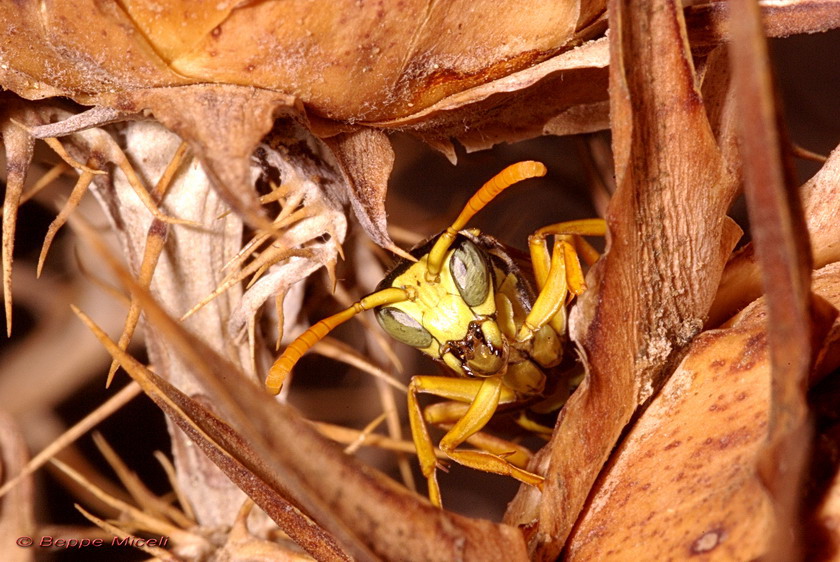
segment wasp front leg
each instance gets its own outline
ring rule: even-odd
[[[529,239],[529,248],[539,294],[517,335],[517,341],[527,341],[543,326],[549,323],[559,335],[565,332],[565,305],[568,297],[582,294],[586,289],[580,261],[581,256],[590,266],[598,259],[598,252],[581,237],[584,236],[604,236],[606,232],[606,222],[601,219],[586,219],[555,224],[539,229]],[[546,238],[553,235],[555,239],[550,258]]]
[[[480,431],[470,436],[466,441],[470,445],[503,458],[516,467],[525,469],[533,456],[530,450],[511,441]],[[447,431],[451,430],[456,422],[466,414],[470,404],[451,401],[432,404],[423,410],[424,420],[428,424]]]
[[[438,463],[422,410],[417,399],[417,393],[426,393],[470,404],[467,411],[444,436],[438,446],[449,457],[460,464],[483,471],[511,476],[530,485],[541,486],[543,478],[516,466],[500,455],[484,451],[458,450],[459,446],[482,429],[492,417],[500,403],[510,403],[516,400],[515,392],[504,386],[500,376],[489,377],[481,380],[430,376],[418,376],[413,378],[409,386],[408,406],[411,429],[422,471],[428,482],[430,500],[437,506],[442,505],[436,474]]]

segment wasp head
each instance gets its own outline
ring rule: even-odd
[[[505,373],[508,355],[508,344],[495,320],[496,308],[491,265],[487,253],[463,234],[458,236],[445,258],[441,272],[435,281],[427,280],[428,253],[422,254],[416,263],[407,262],[393,271],[380,286],[411,288],[414,299],[376,308],[376,317],[383,329],[397,340],[417,348],[434,358],[442,361],[460,376],[486,376]]]

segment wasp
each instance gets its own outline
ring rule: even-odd
[[[548,376],[561,361],[568,303],[585,290],[581,259],[592,265],[599,253],[581,237],[605,235],[606,226],[602,219],[586,219],[545,226],[529,237],[530,266],[533,271],[533,285],[508,248],[490,236],[466,227],[469,220],[501,192],[522,180],[546,175],[546,166],[536,161],[523,161],[506,168],[476,191],[454,222],[445,231],[410,252],[416,261],[401,259],[373,292],[341,312],[317,322],[290,344],[270,368],[266,388],[276,395],[299,358],[333,329],[361,312],[372,309],[380,326],[394,339],[417,349],[443,364],[448,376],[413,376],[408,387],[408,412],[412,436],[423,475],[427,478],[429,498],[434,505],[442,506],[436,471],[440,466],[428,428],[429,424],[449,429],[439,442],[439,449],[453,461],[475,469],[512,477],[526,484],[542,487],[543,476],[525,470],[530,454],[521,447],[481,431],[498,410],[519,406],[544,407],[552,401]],[[447,400],[421,409],[417,397],[424,392]],[[521,416],[520,424],[531,429],[551,431]],[[475,449],[460,448],[467,440]]]

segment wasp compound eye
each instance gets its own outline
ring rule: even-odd
[[[384,307],[376,310],[376,317],[379,324],[390,336],[403,343],[420,349],[428,347],[432,342],[432,336],[417,320],[402,310],[392,307]]]
[[[470,306],[476,306],[484,302],[488,296],[490,285],[490,275],[485,260],[480,251],[472,242],[466,240],[454,250],[450,259],[450,272],[463,300]]]

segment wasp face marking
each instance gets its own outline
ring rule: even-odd
[[[508,362],[508,346],[506,340],[498,334],[498,328],[492,320],[482,319],[483,320],[470,322],[466,335],[463,339],[456,341],[449,341],[442,347],[440,352],[446,362],[446,356],[451,354],[457,361],[458,367],[466,375],[472,377],[490,376],[504,373]],[[485,326],[488,333],[485,333]]]

